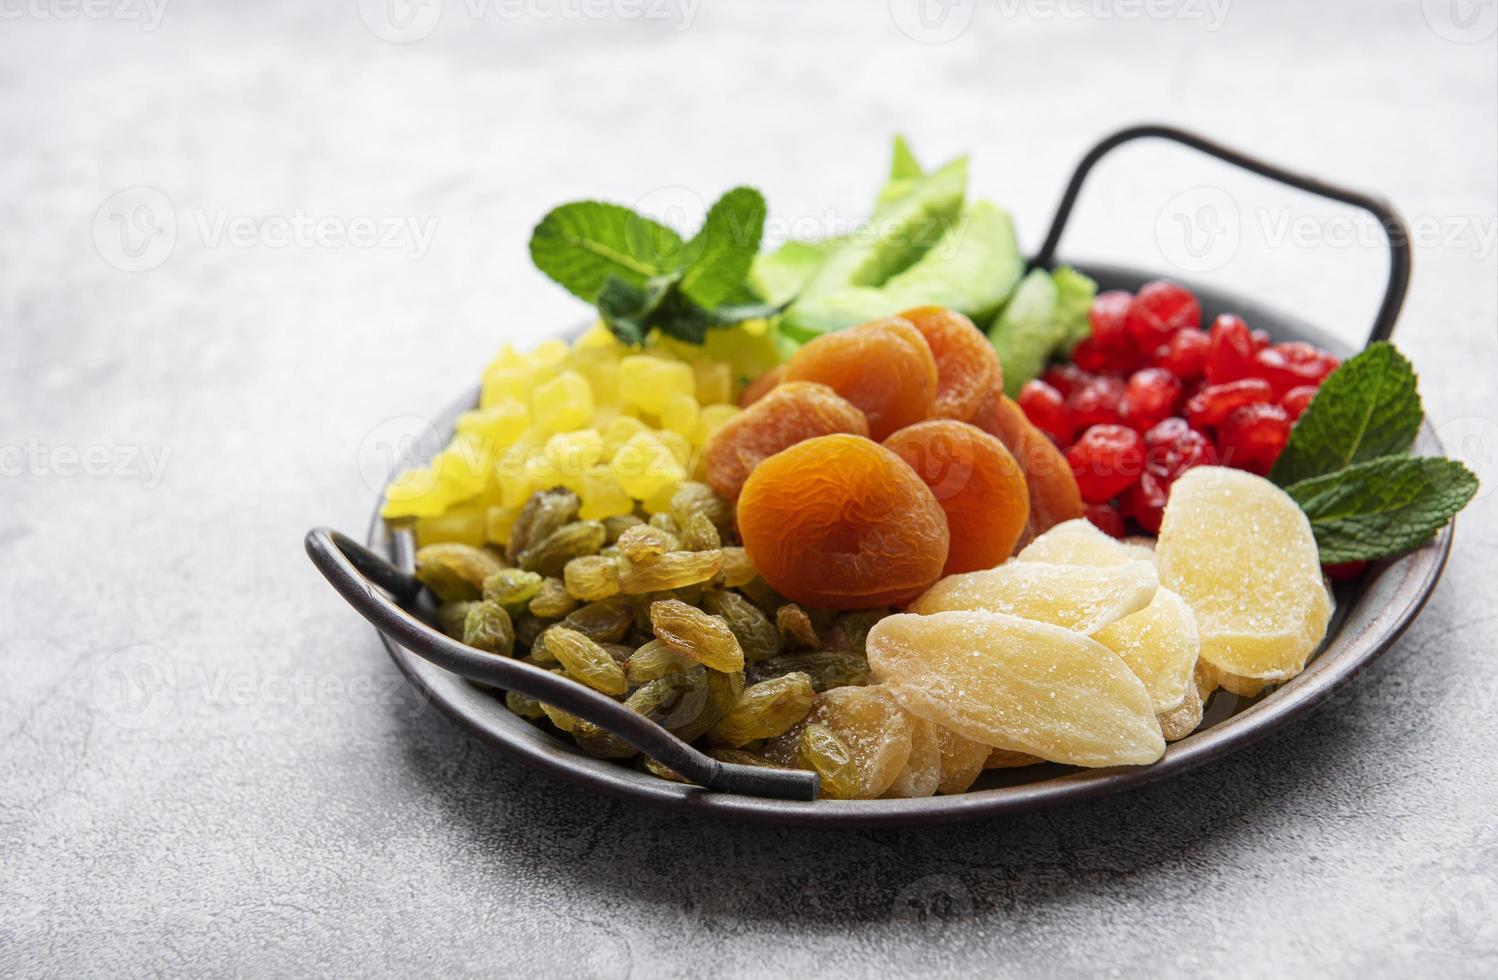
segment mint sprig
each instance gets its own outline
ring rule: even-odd
[[[745,282],[763,237],[766,209],[764,198],[755,188],[738,187],[723,195],[709,210],[701,230],[686,243],[674,230],[622,206],[594,201],[574,202],[552,210],[534,229],[529,247],[535,265],[565,289],[595,305],[607,327],[626,343],[641,344],[652,329],[687,342],[702,344],[708,329],[781,313],[783,305],[762,304]]]
[[[1462,463],[1441,457],[1419,458],[1408,454],[1424,416],[1413,367],[1391,344],[1377,341],[1328,376],[1290,434],[1289,442],[1269,474],[1297,503],[1309,518],[1324,565],[1370,560],[1406,551],[1424,542],[1474,498],[1479,482]]]

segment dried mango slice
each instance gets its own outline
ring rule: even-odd
[[[1161,587],[1146,608],[1123,618],[1094,634],[1094,638],[1121,657],[1142,681],[1150,695],[1157,713],[1170,712],[1186,701],[1188,689],[1194,690],[1193,675],[1198,659],[1200,644],[1193,613],[1183,599],[1171,590]]]
[[[889,692],[877,687],[843,687],[829,690],[818,695],[811,711],[800,725],[766,743],[764,753],[770,760],[783,764],[795,764],[797,746],[802,730],[808,726],[821,725],[830,730],[849,751],[858,770],[860,779],[857,798],[874,800],[885,793],[908,763],[913,747],[913,720]]]
[[[935,795],[941,780],[942,768],[941,746],[938,737],[938,726],[912,715],[910,715],[912,749],[907,763],[883,795],[888,798],[923,798]]]
[[[984,762],[984,770],[1020,768],[1038,764],[1042,764],[1046,761],[1030,754],[1006,749],[993,748]]]
[[[950,795],[967,791],[982,773],[986,761],[993,750],[985,744],[968,739],[940,725],[934,725],[940,753],[940,776],[937,789],[940,793]]]
[[[1317,547],[1308,520],[1292,498],[1269,481],[1245,471],[1220,467],[1195,467],[1174,483],[1164,516],[1156,555],[1161,583],[1181,595],[1194,611],[1201,640],[1201,657],[1221,671],[1246,678],[1269,681],[1286,680],[1299,672],[1326,634],[1332,606],[1322,578]]]
[[[867,652],[873,673],[907,711],[972,740],[1062,763],[1084,766],[1140,765],[1154,762],[1164,751],[1164,743],[1148,691],[1121,659],[1094,640],[1063,628],[992,612],[962,611],[923,616],[898,614],[880,621],[868,635]]]
[[[949,576],[941,580],[911,604],[910,611],[922,615],[947,611],[982,610],[1015,616],[1090,634],[1148,606],[1159,584],[1154,565],[1138,560],[1115,566],[1099,567],[1011,561],[992,570]]]
[[[1015,559],[1022,562],[1043,562],[1052,564],[1097,566],[1102,567],[1121,565],[1142,557],[1136,550],[1104,533],[1085,518],[1076,518],[1056,525],[1037,537],[1019,552]]]

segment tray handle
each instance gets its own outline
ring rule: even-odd
[[[1315,178],[1279,167],[1184,130],[1164,125],[1146,124],[1123,129],[1101,141],[1083,157],[1073,174],[1062,198],[1044,243],[1030,266],[1049,269],[1053,265],[1056,250],[1086,178],[1095,165],[1112,150],[1125,143],[1144,138],[1158,138],[1181,144],[1256,174],[1312,194],[1357,207],[1369,213],[1379,222],[1390,248],[1390,270],[1381,305],[1366,343],[1390,339],[1407,293],[1411,269],[1410,237],[1405,223],[1387,202],[1367,194],[1327,183]]]
[[[666,729],[620,703],[577,682],[514,659],[487,653],[467,646],[428,626],[397,603],[412,600],[421,590],[421,582],[342,533],[318,527],[307,534],[305,544],[309,558],[339,594],[379,631],[428,662],[468,679],[519,692],[558,707],[613,734],[700,786],[716,791],[779,799],[809,801],[818,797],[819,779],[814,772],[723,763],[691,747]],[[395,599],[374,588],[387,589]]]

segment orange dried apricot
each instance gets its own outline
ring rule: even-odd
[[[1030,510],[1027,526],[1017,546],[1022,547],[1054,525],[1083,516],[1083,505],[1076,479],[1066,459],[1054,443],[1029,421],[1015,402],[994,388],[975,414],[971,423],[1002,441],[1024,471],[1028,487]]]
[[[890,436],[883,444],[907,462],[932,491],[946,515],[951,541],[943,575],[989,569],[1008,560],[1028,523],[1030,506],[1025,473],[1001,441],[969,424],[949,419],[933,419],[907,427]]]
[[[949,533],[944,513],[932,492],[909,465],[893,452],[863,437],[839,434],[805,440],[765,460],[750,474],[738,502],[738,524],[747,554],[764,579],[783,596],[802,604],[837,609],[855,609],[902,603],[920,594],[940,577],[948,555]]]
[[[758,401],[781,383],[786,368],[781,363],[753,380],[746,386],[739,399],[740,408],[746,408]]]
[[[931,417],[935,405],[938,377],[935,359],[920,332],[905,319],[890,317],[819,337],[802,347],[785,365],[785,381],[810,381],[825,384],[863,411],[868,420],[871,438],[879,442],[900,428]]]
[[[937,366],[938,386],[933,415],[937,417],[969,421],[990,390],[1003,385],[1002,367],[996,351],[985,335],[963,314],[941,306],[926,306],[903,312],[900,317],[910,322],[921,333],[931,350]]]
[[[869,425],[862,412],[825,385],[808,382],[782,383],[752,405],[729,420],[710,438],[705,450],[706,480],[718,494],[730,500],[737,497],[750,474],[763,460],[805,439],[836,433],[868,435]]]

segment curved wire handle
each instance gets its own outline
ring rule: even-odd
[[[1408,229],[1402,219],[1387,202],[1370,195],[1329,184],[1312,177],[1290,171],[1226,147],[1200,136],[1169,126],[1148,124],[1126,128],[1102,140],[1080,161],[1064,193],[1045,241],[1031,263],[1032,267],[1051,268],[1058,245],[1086,177],[1097,163],[1110,151],[1125,143],[1144,138],[1158,138],[1178,143],[1254,173],[1316,195],[1363,209],[1375,217],[1383,230],[1390,248],[1390,271],[1382,302],[1367,342],[1390,339],[1407,292],[1411,270],[1411,252]]]
[[[514,659],[487,653],[463,644],[427,625],[374,587],[385,588],[402,601],[412,600],[423,588],[416,578],[344,535],[323,527],[308,532],[305,543],[309,558],[340,595],[382,633],[425,660],[468,679],[524,694],[562,709],[609,732],[693,782],[713,790],[780,799],[810,801],[818,797],[819,779],[815,772],[723,763],[693,748],[665,728],[620,703],[577,682]]]

